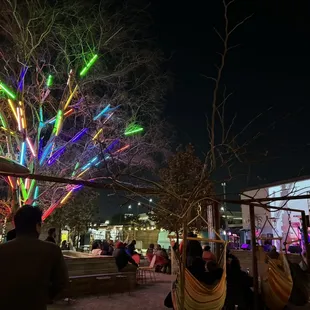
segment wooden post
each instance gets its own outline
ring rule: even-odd
[[[258,272],[257,257],[256,236],[255,217],[254,208],[253,204],[249,206],[251,235],[252,257],[252,268],[254,284],[254,309],[257,310],[258,308],[259,285],[258,280]]]
[[[180,299],[181,304],[180,305],[180,310],[185,310],[185,272],[187,259],[186,255],[187,249],[187,215],[184,216],[183,229],[183,242],[182,253],[179,254],[182,254],[180,261],[181,266],[180,267],[181,275],[180,273],[181,278],[180,285],[180,290],[181,294]]]
[[[305,248],[306,252],[307,262],[308,268],[310,265],[310,250],[308,240],[308,234],[307,219],[304,211],[301,212],[302,220],[302,228],[304,239]],[[308,270],[309,272],[309,267]]]
[[[218,202],[214,202],[213,207],[213,214],[214,224],[214,228],[218,235],[219,233],[220,235],[220,217],[219,206]],[[220,257],[220,243],[216,243],[215,246],[216,252],[215,250],[216,258],[219,259]],[[215,239],[219,239],[219,238],[216,234]]]

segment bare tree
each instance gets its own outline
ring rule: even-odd
[[[162,73],[160,66],[161,54],[147,37],[147,15],[143,8],[122,2],[96,1],[78,2],[70,1],[56,2],[41,0],[32,0],[20,3],[15,0],[6,0],[1,9],[0,18],[0,39],[2,43],[0,53],[1,126],[0,131],[1,155],[21,163],[29,168],[32,173],[36,173],[110,182],[121,179],[123,175],[153,169],[155,165],[154,156],[162,153],[165,157],[166,140],[161,133],[162,123],[159,119],[167,76]],[[61,186],[50,183],[39,183],[34,180],[6,177],[11,193],[13,209],[24,203],[39,204],[45,211],[44,219],[57,207],[64,205],[80,187]]]

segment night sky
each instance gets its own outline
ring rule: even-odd
[[[230,17],[233,23],[253,13],[253,17],[237,30],[231,38],[231,45],[241,44],[236,49],[232,50],[228,57],[223,80],[229,92],[234,93],[227,105],[227,119],[237,114],[234,130],[235,133],[239,133],[250,120],[263,113],[245,132],[240,141],[248,139],[260,132],[262,136],[248,146],[249,160],[251,167],[250,176],[241,175],[234,183],[242,187],[295,177],[301,174],[310,174],[309,153],[310,147],[308,135],[309,129],[309,60],[310,50],[309,1],[275,1],[261,0],[257,1],[245,0],[236,0],[230,12]],[[220,60],[216,52],[221,50],[220,41],[213,31],[214,26],[220,29],[223,24],[223,9],[221,0],[200,1],[200,5],[192,5],[187,1],[157,1],[153,2],[153,11],[159,42],[165,53],[166,57],[170,57],[169,66],[174,75],[175,85],[167,98],[167,109],[165,115],[178,131],[180,142],[194,144],[198,151],[205,151],[208,146],[205,115],[211,104],[213,82],[202,76],[214,74],[214,64]],[[237,166],[240,171],[248,171],[249,163]],[[222,175],[223,180],[228,176]]]
[[[309,91],[310,19],[309,1],[251,0],[236,0],[229,15],[232,23],[240,21],[247,16],[253,14],[252,18],[237,30],[231,38],[231,45],[241,44],[230,52],[224,72],[223,79],[228,91],[234,93],[226,107],[228,121],[237,113],[234,129],[234,133],[239,133],[247,123],[261,113],[263,113],[245,132],[240,138],[240,143],[261,133],[260,138],[251,142],[247,149],[247,162],[239,163],[235,168],[235,177],[227,183],[227,192],[238,192],[244,188],[303,175],[310,174],[310,139],[308,135],[310,127],[309,117],[310,113]],[[174,127],[177,134],[176,144],[193,143],[199,156],[208,149],[208,140],[205,115],[209,112],[212,98],[213,82],[202,76],[215,74],[214,64],[220,60],[216,52],[221,50],[221,43],[213,30],[214,26],[220,29],[224,26],[222,0],[197,1],[153,0],[149,8],[154,22],[152,33],[168,59],[165,66],[171,73],[174,80],[174,85],[167,95],[165,117]],[[217,175],[219,183],[229,176],[223,172]]]

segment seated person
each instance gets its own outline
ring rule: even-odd
[[[165,273],[168,267],[169,271],[171,268],[171,262],[169,259],[166,251],[162,250],[160,245],[157,245],[157,248],[155,253],[156,257],[156,259],[155,263],[156,267],[155,269],[158,273],[159,272],[163,269],[163,270]]]
[[[148,250],[147,248],[146,257],[147,259],[150,263],[154,255],[154,250],[155,252],[154,248],[155,248],[154,244],[150,244]]]
[[[92,245],[92,249],[91,254],[94,255],[101,255],[102,251],[98,242],[94,242]]]
[[[280,254],[277,251],[276,247],[274,246],[273,245],[270,251],[270,252],[267,253],[265,260],[266,263],[268,263],[269,259],[277,259],[275,260],[279,259]]]
[[[239,305],[240,309],[249,309],[253,302],[253,292],[250,287],[253,287],[253,277],[249,276],[247,272],[241,270],[240,261],[235,258],[231,260],[229,269],[227,271],[227,295],[226,300],[227,306]]]
[[[211,251],[211,247],[207,245],[207,246],[204,247],[204,251],[203,252],[202,257],[206,262],[207,264],[209,261],[213,261],[216,262],[216,258],[215,256]]]
[[[122,242],[118,242],[116,245],[116,247],[113,253],[113,258],[114,256],[115,260],[118,270],[119,271],[125,272],[136,271],[136,270],[138,266],[137,264],[130,255],[127,254],[123,243]]]

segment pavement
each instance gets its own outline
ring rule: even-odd
[[[156,283],[153,284],[141,285],[134,291],[129,294],[128,293],[120,294],[113,294],[111,297],[107,296],[92,296],[75,300],[70,303],[60,302],[48,307],[48,310],[69,310],[73,309],[80,310],[116,310],[125,308],[127,309],[144,310],[148,309],[157,310],[161,310],[168,309],[163,305],[164,300],[171,288],[171,282],[173,276],[164,274],[156,273]]]

